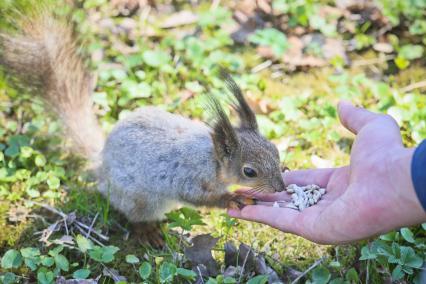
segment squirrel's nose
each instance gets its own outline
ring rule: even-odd
[[[285,185],[283,180],[281,176],[279,176],[276,180],[272,186],[276,192],[281,192],[285,190]]]

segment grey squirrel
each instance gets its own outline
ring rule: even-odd
[[[141,232],[158,232],[153,224],[164,218],[164,214],[183,205],[227,208],[231,202],[241,202],[240,197],[228,191],[227,187],[233,183],[268,192],[277,192],[285,189],[280,169],[279,154],[277,148],[259,133],[255,115],[245,100],[240,89],[228,75],[222,76],[234,98],[232,105],[239,117],[241,123],[234,128],[217,99],[210,97],[210,107],[216,117],[211,126],[172,114],[155,107],[146,107],[135,110],[131,115],[118,123],[106,139],[92,110],[91,92],[92,88],[92,78],[77,51],[79,46],[76,42],[71,24],[56,18],[51,12],[45,11],[24,21],[18,34],[0,32],[0,63],[6,71],[17,76],[25,83],[33,87],[61,119],[76,147],[96,168],[99,190],[110,202],[112,206],[125,215],[131,223],[138,224]],[[161,241],[155,235],[147,240],[155,245],[161,245]]]

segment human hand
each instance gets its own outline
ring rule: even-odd
[[[323,197],[319,203],[300,212],[289,208],[278,208],[259,205],[246,206],[241,210],[235,209],[229,209],[228,214],[233,217],[264,223],[283,231],[293,233],[318,243],[330,244],[345,243],[367,238],[397,228],[421,223],[426,221],[426,214],[416,196],[411,179],[411,161],[414,149],[408,149],[403,146],[399,128],[396,122],[390,116],[373,113],[361,108],[357,108],[347,102],[341,102],[338,106],[341,123],[356,136],[351,153],[350,165],[340,168],[303,170],[299,171],[285,172],[283,176],[286,185],[294,183],[299,185],[316,184],[327,189],[327,193]],[[288,194],[284,192],[273,194],[260,194],[256,196],[259,200],[270,201],[283,200],[288,199]],[[243,190],[238,194],[246,194]]]

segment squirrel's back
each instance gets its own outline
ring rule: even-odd
[[[208,127],[202,123],[190,120],[181,116],[172,114],[155,107],[145,107],[136,110],[116,125],[108,137],[102,155],[101,179],[99,189],[104,195],[109,196],[112,205],[128,212],[124,212],[130,219],[134,216],[140,219],[142,211],[144,220],[160,220],[166,212],[182,203],[185,194],[195,195],[199,190],[201,182],[217,184],[216,177],[216,167],[213,146]]]
[[[72,25],[57,18],[50,7],[40,11],[29,17],[19,20],[18,34],[4,33],[0,30],[0,65],[4,66],[6,71],[18,77],[26,84],[33,87],[34,91],[42,97],[65,124],[68,134],[72,139],[78,151],[91,160],[96,160],[104,144],[104,137],[92,109],[91,93],[93,84],[90,74],[86,71],[85,65],[78,52],[78,45],[73,34]]]

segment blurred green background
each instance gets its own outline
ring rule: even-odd
[[[336,104],[341,99],[348,99],[373,111],[390,114],[399,122],[405,145],[414,146],[426,138],[426,0],[388,0],[366,1],[339,0],[319,1],[308,0],[210,1],[79,0],[61,2],[61,11],[75,5],[69,20],[75,24],[82,46],[81,53],[87,56],[97,80],[94,96],[95,110],[104,129],[107,133],[118,120],[137,107],[153,105],[196,119],[209,120],[203,109],[203,93],[224,94],[223,85],[217,75],[217,65],[227,67],[243,90],[250,104],[255,109],[262,133],[277,145],[283,163],[291,169],[340,166],[347,163],[353,136],[340,125],[336,113]],[[101,284],[116,281],[156,283],[193,283],[199,275],[192,267],[183,249],[190,237],[208,232],[219,239],[212,252],[219,266],[219,274],[204,278],[204,283],[267,283],[269,277],[254,270],[242,269],[243,263],[232,264],[237,269],[231,273],[225,258],[224,243],[247,244],[256,255],[265,257],[267,266],[286,284],[306,272],[300,283],[421,283],[420,276],[425,259],[425,226],[402,229],[371,240],[344,246],[321,246],[262,225],[231,219],[221,210],[175,211],[163,228],[167,235],[167,248],[161,251],[141,246],[131,237],[123,241],[128,224],[96,193],[85,189],[95,186],[84,172],[83,161],[66,150],[60,124],[31,92],[0,69],[0,228],[1,280],[5,283],[26,282],[53,283],[60,274],[67,279],[100,277]],[[71,234],[71,243],[53,240],[62,238],[65,231],[53,232],[49,243],[39,241],[39,233],[59,218],[40,208],[40,204],[50,204],[65,213],[76,212],[79,221],[90,224],[98,213],[93,227],[110,237],[106,247],[97,246],[77,233]],[[17,9],[31,11],[35,2],[4,0],[0,3],[0,28],[13,31],[15,23],[9,20]]]

